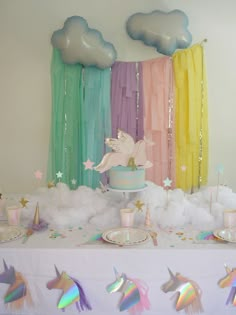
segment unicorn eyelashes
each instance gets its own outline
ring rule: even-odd
[[[171,292],[175,292],[175,305],[176,310],[179,311],[184,309],[187,315],[195,314],[203,312],[201,301],[201,291],[198,285],[193,281],[183,276],[177,272],[175,276],[169,268],[168,270],[170,275],[170,279],[160,287],[164,293]]]

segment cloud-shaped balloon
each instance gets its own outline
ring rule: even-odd
[[[77,16],[73,16],[66,19],[64,27],[54,32],[51,39],[51,42],[54,47],[59,49],[61,53],[62,59],[65,63],[72,64],[78,63],[82,64],[86,66],[95,66],[102,69],[109,67],[115,62],[117,55],[116,51],[114,47],[111,43],[105,41],[101,33],[97,30],[89,28],[87,21],[83,17]]]
[[[179,10],[174,10],[168,13],[157,10],[150,13],[137,13],[129,17],[127,21],[126,26],[127,32],[131,38],[135,40],[139,40],[143,41],[146,45],[155,47],[159,53],[166,55],[172,55],[176,49],[180,49],[187,48],[191,44],[192,38],[191,34],[188,30],[188,18],[185,13]]]

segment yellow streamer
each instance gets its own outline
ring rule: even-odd
[[[176,123],[176,187],[186,190],[193,189],[207,183],[208,171],[208,113],[207,90],[207,85],[205,69],[203,48],[201,44],[197,44],[187,49],[178,51],[173,55],[174,73],[175,77]]]

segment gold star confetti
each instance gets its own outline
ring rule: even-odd
[[[142,201],[138,200],[135,202],[135,206],[138,210],[139,211],[143,211],[142,206],[143,208],[144,204]]]
[[[26,206],[29,201],[23,197],[19,200],[21,201],[19,201],[23,208],[26,207]]]
[[[51,182],[48,182],[47,186],[49,189],[53,187],[55,187],[55,185],[54,181],[49,181]]]

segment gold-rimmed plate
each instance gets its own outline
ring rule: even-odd
[[[233,228],[229,229],[231,228],[227,228],[223,229],[219,229],[213,232],[214,235],[219,239],[223,241],[226,241],[232,243],[236,243],[236,228],[232,229]]]
[[[136,228],[129,228],[121,227],[119,228],[111,229],[104,232],[103,231],[102,237],[105,241],[114,244],[121,246],[129,246],[143,244],[149,241],[150,240],[150,236],[148,232],[144,230]]]
[[[23,236],[24,234],[24,230],[21,228],[16,226],[0,225],[0,243],[2,243],[12,241],[17,239]]]

